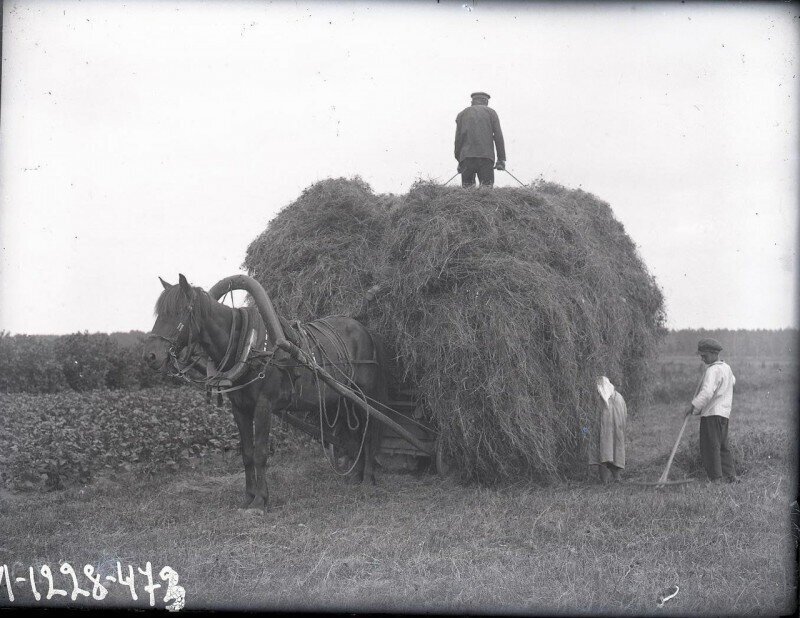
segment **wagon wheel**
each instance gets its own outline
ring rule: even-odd
[[[441,437],[436,440],[435,467],[437,474],[444,476],[450,475],[455,470],[454,462]]]

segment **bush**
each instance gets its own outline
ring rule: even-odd
[[[161,385],[182,383],[149,369],[140,357],[145,334],[139,332],[123,333],[110,335],[102,334],[77,333],[63,336],[43,335],[11,335],[0,331],[0,392],[11,393],[24,392],[34,394],[59,392],[70,389],[80,392],[96,389],[133,389]]]
[[[80,392],[108,386],[109,376],[113,384],[116,376],[111,376],[113,365],[112,360],[119,352],[118,348],[111,340],[108,334],[99,334],[77,333],[57,338],[55,346],[55,354],[64,376],[69,386],[74,390]]]
[[[111,338],[117,345],[117,350],[111,362],[114,367],[107,381],[109,388],[147,388],[160,385],[183,386],[187,383],[150,369],[142,359],[142,349],[147,335],[139,331],[131,331],[127,333],[112,333]]]
[[[57,338],[53,336],[39,336],[19,335],[13,336],[0,330],[0,392],[55,393],[68,387],[60,366],[55,358],[54,349]]]

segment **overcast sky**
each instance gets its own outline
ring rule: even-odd
[[[489,92],[506,137],[508,169],[525,183],[539,177],[589,191],[609,202],[666,294],[669,327],[777,328],[797,325],[798,123],[798,41],[800,10],[785,4],[554,4],[467,2],[369,3],[249,2],[13,2],[3,2],[2,85],[0,120],[0,328],[17,334],[150,330],[160,276],[175,283],[179,271],[204,288],[239,270],[246,248],[276,212],[319,178],[360,175],[378,192],[405,192],[418,177],[446,180],[456,172],[453,152],[454,119],[476,89]],[[509,174],[497,172],[497,185],[515,186]]]

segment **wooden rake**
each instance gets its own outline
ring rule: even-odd
[[[632,484],[641,485],[661,487],[668,485],[676,485],[688,483],[694,481],[694,479],[686,479],[671,481],[668,480],[668,475],[680,442],[691,414],[687,414],[685,417],[677,438],[671,452],[664,470],[660,478],[655,482],[632,482]]]

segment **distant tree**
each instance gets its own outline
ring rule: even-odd
[[[739,329],[735,330],[725,329],[680,329],[669,331],[662,344],[661,353],[671,355],[692,354],[696,348],[697,342],[700,338],[711,337],[719,340],[725,348],[725,354],[730,356],[770,358],[792,358],[797,356],[799,329]]]

